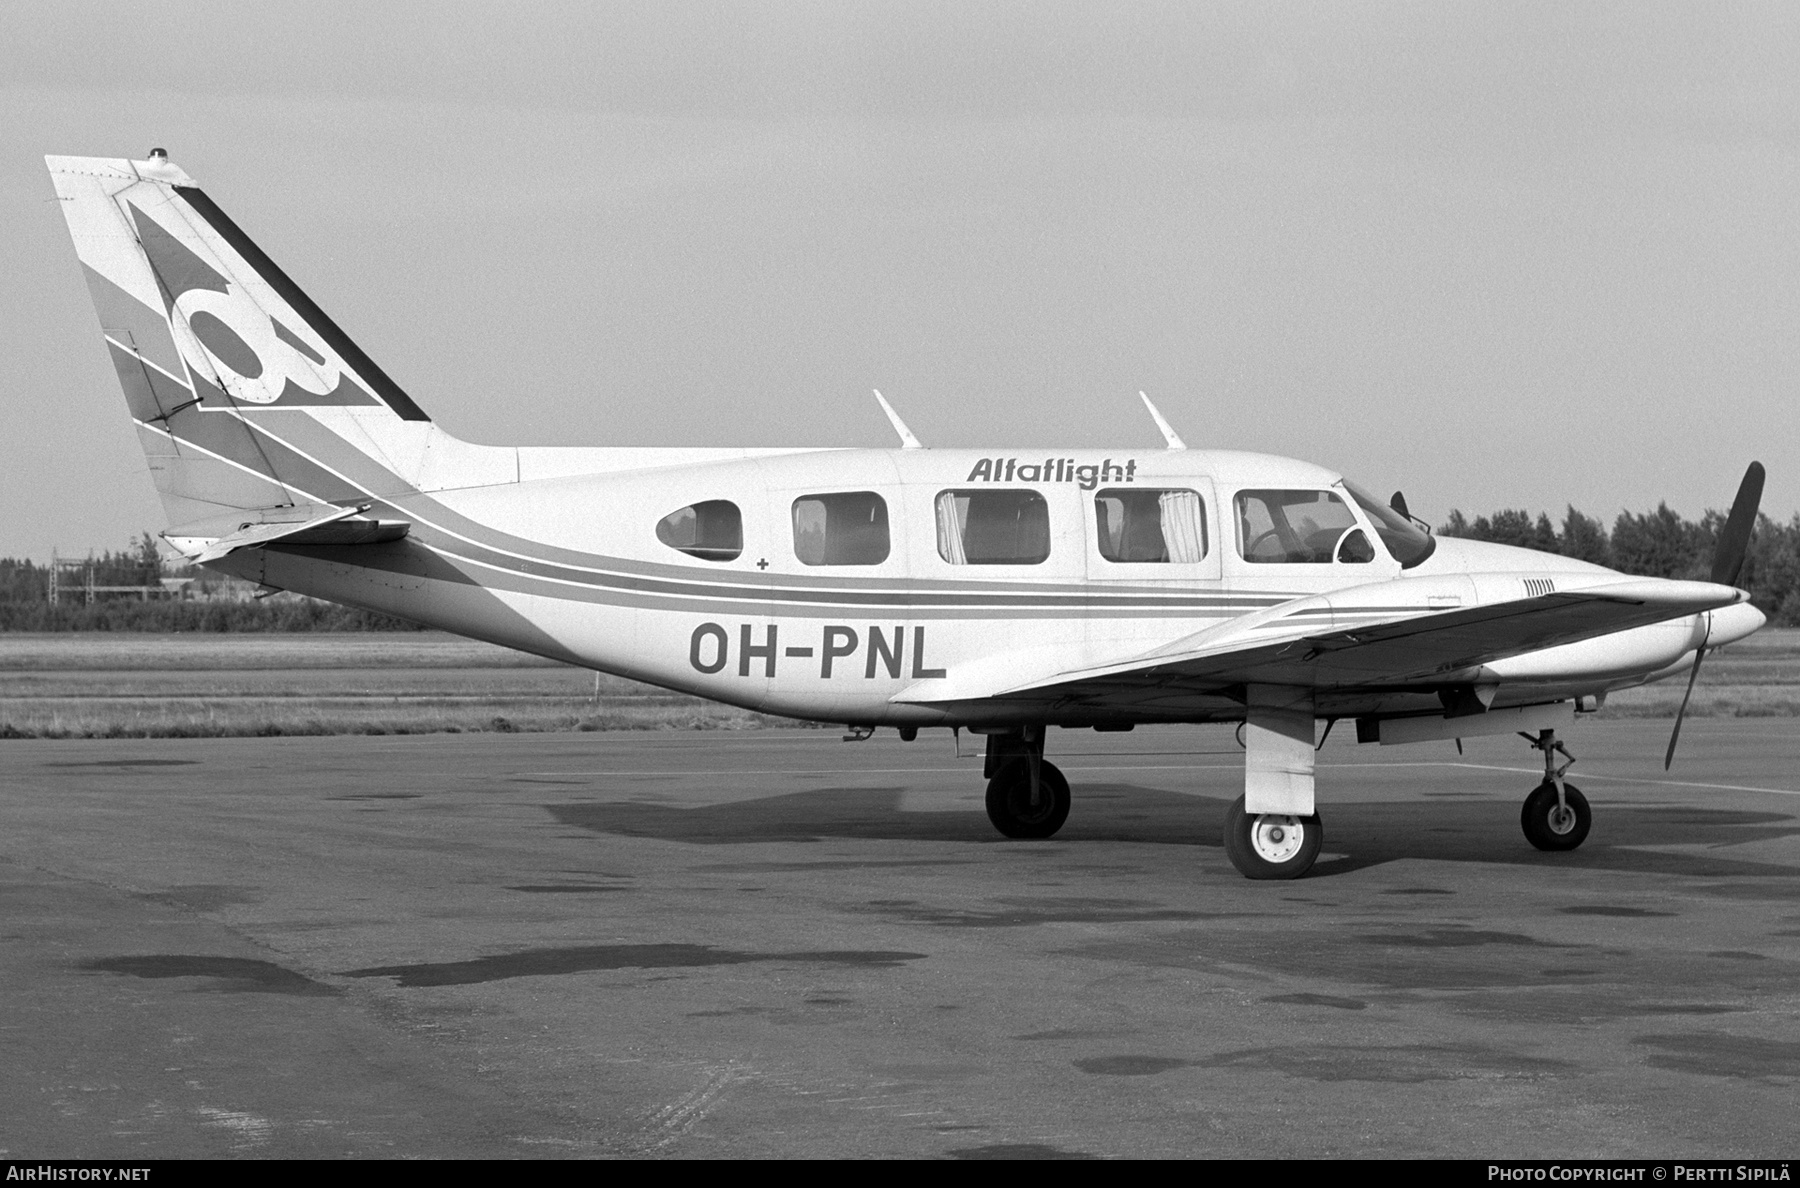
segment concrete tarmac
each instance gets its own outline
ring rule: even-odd
[[[1230,868],[1218,838],[1242,760],[1225,728],[1051,733],[1050,752],[1076,789],[1069,825],[1051,842],[1005,841],[985,821],[979,760],[954,756],[947,735],[846,744],[821,731],[0,743],[0,1078],[0,1147],[9,1158],[303,1156],[1184,1156],[1791,1157],[1800,1056],[1800,734],[1788,719],[1690,721],[1673,773],[1660,770],[1667,722],[1584,723],[1568,737],[1597,822],[1581,851],[1541,855],[1519,833],[1518,806],[1539,777],[1537,754],[1515,738],[1378,749],[1335,737],[1320,757],[1325,855],[1304,881],[1252,884]]]

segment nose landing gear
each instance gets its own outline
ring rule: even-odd
[[[1593,819],[1588,802],[1579,790],[1564,780],[1563,775],[1576,759],[1556,738],[1553,730],[1544,729],[1535,736],[1521,734],[1533,747],[1543,752],[1545,777],[1526,799],[1521,811],[1521,825],[1526,838],[1535,848],[1546,851],[1568,851],[1579,847],[1588,835]],[[1559,751],[1567,761],[1558,764],[1555,756]]]

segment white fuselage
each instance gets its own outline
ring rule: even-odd
[[[1235,501],[1240,492],[1267,489],[1339,490],[1340,475],[1300,461],[1233,451],[853,450],[706,457],[704,451],[600,450],[608,472],[533,478],[532,450],[518,450],[510,467],[494,463],[500,482],[397,496],[371,514],[401,516],[414,526],[399,546],[273,549],[238,554],[220,566],[274,586],[382,610],[475,637],[761,711],[812,719],[898,725],[1007,723],[1005,703],[983,703],[995,690],[1132,657],[1294,599],[1417,577],[1434,591],[1420,613],[1616,583],[1623,576],[1599,566],[1523,549],[1445,539],[1425,562],[1402,572],[1361,507],[1344,499],[1374,549],[1371,559],[1271,564],[1249,560]],[[1704,641],[1716,646],[1754,630],[1763,619],[1746,604],[1497,661],[1481,670],[1501,706],[1603,693],[1677,672]],[[955,490],[1035,491],[1047,506],[1047,555],[1035,563],[960,564],[946,554],[939,497]],[[1198,494],[1203,532],[1196,555],[1176,561],[1111,561],[1102,556],[1097,495],[1109,489],[1172,489]],[[886,555],[860,564],[807,564],[796,502],[834,493],[873,493],[886,509]],[[729,502],[741,516],[741,546],[729,559],[695,557],[658,538],[658,522],[678,509],[708,502]],[[1188,696],[1134,706],[1128,720],[1198,721],[1242,716],[1237,702]],[[1421,690],[1364,691],[1319,701],[1320,714],[1403,712],[1436,704]],[[1110,718],[1073,708],[1060,718],[1073,726]],[[579,470],[577,451],[558,451],[555,469]]]

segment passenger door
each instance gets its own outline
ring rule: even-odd
[[[1136,483],[1099,486],[1083,495],[1084,547],[1090,602],[1088,641],[1097,653],[1137,647],[1148,648],[1206,628],[1239,611],[1226,607],[1222,582],[1220,521],[1212,480],[1198,477],[1140,477]]]

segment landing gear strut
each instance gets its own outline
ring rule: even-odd
[[[1526,799],[1521,812],[1521,827],[1528,841],[1536,848],[1546,851],[1570,851],[1580,846],[1591,828],[1592,816],[1588,803],[1580,791],[1562,778],[1576,758],[1556,739],[1554,730],[1544,728],[1536,736],[1520,734],[1535,748],[1543,752],[1545,777]],[[1566,761],[1559,764],[1555,757],[1559,751]]]
[[[1053,836],[1065,823],[1071,806],[1070,786],[1058,768],[1043,759],[1043,727],[1028,727],[1018,735],[992,735],[988,737],[986,772],[989,778],[986,795],[986,809],[992,823],[1005,836],[1018,839],[1041,839]]]
[[[1242,737],[1245,748],[1244,795],[1235,800],[1227,813],[1223,841],[1228,857],[1244,877],[1258,880],[1299,878],[1309,870],[1322,848],[1322,827],[1315,809],[1314,784],[1317,714],[1311,691],[1249,683],[1245,688],[1245,720]]]

